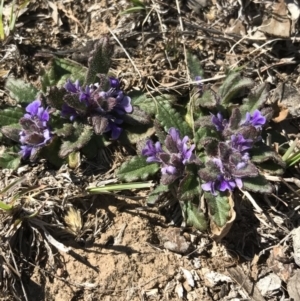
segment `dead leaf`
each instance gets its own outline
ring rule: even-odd
[[[58,9],[57,5],[51,1],[48,1],[48,4],[52,10],[51,16],[56,25],[59,27],[63,24],[59,16]]]
[[[263,297],[255,284],[249,278],[243,271],[241,267],[237,266],[238,267],[232,267],[227,269],[227,274],[237,283],[245,290],[250,297],[252,297],[252,300],[259,301],[265,301],[264,297]]]
[[[292,231],[293,244],[294,256],[295,263],[299,266],[300,266],[300,227],[297,228]]]
[[[300,300],[300,271],[298,270],[296,270],[295,274],[292,276],[287,284],[287,289],[290,299],[296,301],[296,300]]]
[[[262,278],[258,281],[257,286],[263,296],[267,296],[269,293],[273,293],[275,291],[279,290],[281,286],[281,280],[276,274],[272,273]]]
[[[286,37],[290,37],[291,29],[291,21],[288,15],[288,11],[284,0],[280,0],[279,3],[274,4],[271,18],[268,18],[263,21],[262,25],[259,30],[265,33],[269,34],[273,36]]]
[[[256,254],[255,255],[251,263],[251,277],[256,281],[258,277],[258,272],[259,272],[258,268],[258,264],[257,264],[259,260],[260,257]]]
[[[267,261],[268,266],[272,269],[273,272],[277,275],[285,282],[287,282],[291,276],[291,275],[293,271],[293,264],[289,263],[288,264],[289,259],[286,255],[285,252],[285,248],[282,246],[274,246]]]
[[[279,116],[275,117],[272,121],[278,122],[284,120],[285,116],[285,115],[289,113],[292,117],[298,117],[300,114],[300,105],[299,101],[300,95],[298,89],[289,84],[283,83],[278,85],[278,86],[274,91],[273,96],[270,103],[277,104],[277,108]]]
[[[234,203],[233,196],[231,195],[227,198],[229,198],[230,212],[231,216],[230,218],[222,228],[218,227],[215,223],[211,221],[210,226],[210,227],[212,234],[212,238],[217,241],[219,241],[228,234],[228,233],[231,228],[234,221],[236,217],[236,213],[234,209]]]

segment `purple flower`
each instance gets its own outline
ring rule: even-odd
[[[231,135],[231,147],[235,150],[241,152],[243,152],[252,148],[253,146],[253,140],[251,139],[245,139],[242,134]]]
[[[153,162],[161,162],[161,160],[159,158],[159,154],[163,152],[160,142],[153,143],[152,140],[147,140],[146,145],[142,151],[142,155],[148,157],[146,161],[150,163]]]
[[[20,141],[22,145],[20,153],[24,159],[29,157],[33,157],[37,151],[45,145],[51,138],[51,134],[47,124],[49,120],[49,114],[48,110],[43,108],[40,100],[35,100],[26,107],[26,112],[24,116],[20,119],[20,123],[23,129],[20,132]]]
[[[87,117],[93,126],[96,134],[102,134],[106,132],[111,132],[112,139],[117,139],[120,135],[122,131],[121,125],[123,122],[123,115],[127,113],[131,113],[133,109],[131,103],[130,97],[124,94],[124,93],[120,88],[120,84],[118,79],[111,77],[108,78],[108,83],[110,87],[108,91],[103,91],[101,85],[97,84],[91,85],[84,88],[80,86],[79,81],[72,83],[69,79],[64,87],[69,93],[78,95],[78,100],[86,105],[86,113],[78,112],[76,109],[76,104],[72,107],[68,104],[64,104],[62,111],[62,116],[69,117],[72,122],[78,116]],[[106,124],[106,127],[102,126]]]
[[[223,131],[225,128],[227,124],[228,123],[226,119],[224,119],[221,113],[217,113],[217,115],[213,115],[212,113],[212,116],[211,120],[214,125],[218,131]]]
[[[183,139],[180,138],[180,134],[178,130],[171,127],[165,140],[165,150],[162,149],[160,142],[156,142],[155,144],[150,140],[146,141],[146,145],[142,151],[142,155],[147,156],[147,162],[155,162],[160,163],[161,167],[162,176],[161,181],[165,184],[169,184],[173,182],[177,178],[183,175],[185,166],[187,163],[193,161],[195,158],[193,151],[196,145],[189,145],[189,140],[188,136],[183,137]]]
[[[258,129],[262,129],[260,128],[266,123],[266,119],[261,113],[259,110],[255,110],[252,115],[248,112],[247,111],[245,119],[246,120],[242,121],[241,125],[251,125]]]
[[[198,87],[198,93],[202,93],[203,92],[203,88],[202,77],[200,76],[196,76],[195,78],[195,82],[196,80],[197,82],[196,86]]]
[[[232,191],[235,187],[242,188],[242,182],[241,178],[236,177],[232,175],[229,168],[223,164],[223,162],[218,158],[213,158],[210,162],[210,163],[215,165],[215,170],[216,168],[219,172],[214,180],[209,181],[201,185],[201,186],[204,191],[210,191],[213,195],[217,195],[217,191],[222,191],[222,192],[227,190]],[[246,164],[245,162],[239,162],[243,164],[237,164],[236,168],[239,169],[244,168]]]

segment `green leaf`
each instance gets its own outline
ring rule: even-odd
[[[150,182],[138,182],[136,183],[128,183],[114,184],[106,185],[99,187],[90,187],[86,188],[86,191],[91,194],[109,194],[112,192],[117,191],[130,190],[137,189],[141,189],[150,188],[154,186],[154,184]]]
[[[161,95],[153,97],[153,96],[150,97],[145,93],[141,91],[133,91],[127,94],[130,96],[131,100],[131,104],[138,107],[145,112],[150,115],[154,115],[157,113],[158,107],[158,103],[175,103],[176,99],[175,95],[165,94]]]
[[[52,61],[50,67],[44,74],[41,79],[42,88],[45,93],[48,87],[57,85],[59,87],[63,86],[66,83],[67,79],[71,79],[73,81],[78,80],[82,83],[84,81],[85,75],[87,71],[87,68],[76,62],[69,59],[65,59],[56,57]]]
[[[153,205],[164,198],[166,194],[170,191],[170,186],[168,185],[164,185],[160,184],[148,195],[147,204],[149,205]]]
[[[212,110],[212,109],[216,107],[217,103],[217,99],[215,98],[218,96],[213,95],[212,91],[206,90],[208,91],[204,91],[201,97],[199,97],[195,98],[195,106],[198,107],[198,106]]]
[[[124,122],[131,125],[138,126],[149,124],[151,121],[151,116],[146,113],[138,107],[134,106],[133,108],[133,112],[130,114],[125,114],[123,117]]]
[[[64,158],[70,154],[71,153],[81,149],[81,148],[89,142],[93,134],[92,128],[90,126],[82,124],[74,123],[74,128],[75,128],[71,136],[67,137],[69,139],[64,141],[63,140],[59,153],[60,158]]]
[[[19,154],[13,152],[9,149],[8,148],[0,157],[0,167],[3,168],[11,169],[15,170],[16,169],[20,166],[21,160],[21,158]]]
[[[93,135],[89,142],[81,149],[82,152],[88,159],[92,160],[91,159],[95,158],[99,151],[100,150],[108,146],[112,143],[111,141],[107,141],[103,135]]]
[[[247,112],[252,113],[256,110],[261,108],[265,103],[269,94],[268,92],[269,92],[268,86],[264,83],[257,87],[252,91],[250,93],[247,98],[243,100],[243,104],[239,107],[242,114],[244,116]]]
[[[251,161],[254,163],[261,163],[270,160],[272,160],[277,163],[282,167],[285,168],[286,164],[282,159],[283,158],[270,147],[263,143],[260,143],[255,145],[255,147],[251,149]]]
[[[275,162],[268,160],[268,161],[258,164],[257,167],[262,170],[263,170],[263,172],[268,174],[271,175],[275,175],[279,176],[284,174],[285,170],[285,168],[284,168]]]
[[[40,152],[40,156],[44,158],[53,165],[57,168],[60,168],[66,161],[60,157],[59,156],[59,152],[62,142],[60,138],[58,137],[53,137],[48,145],[42,148]]]
[[[186,135],[191,135],[191,129],[188,125],[183,119],[179,112],[177,112],[174,108],[173,109],[169,103],[165,103],[159,102],[158,105],[158,113],[156,117],[157,119],[161,124],[164,128],[166,132],[172,127],[178,129],[182,137]]]
[[[212,221],[219,227],[223,227],[230,218],[231,216],[231,207],[229,201],[228,195],[224,193],[220,193],[216,196],[215,196],[210,193],[205,192],[205,198],[207,202],[209,209]]]
[[[199,59],[198,60],[197,56],[193,55],[189,52],[187,52],[187,63],[192,80],[193,79],[197,76],[203,76],[203,70],[201,67]]]
[[[152,124],[148,125],[142,125],[138,126],[128,125],[126,127],[122,132],[120,137],[119,138],[120,143],[125,144],[135,144],[142,140],[146,139],[152,136],[155,132],[155,130]]]
[[[36,99],[38,95],[38,91],[32,84],[24,82],[23,80],[10,77],[11,78],[8,78],[6,82],[5,87],[9,92],[9,96],[15,100],[20,104],[28,104],[32,102]]]
[[[259,175],[255,177],[250,177],[244,178],[242,179],[243,185],[243,190],[249,190],[249,191],[262,193],[271,194],[273,190],[272,185],[268,182],[264,176],[260,175]]]
[[[200,195],[201,190],[199,181],[199,177],[192,173],[188,173],[180,182],[178,192],[178,199],[181,201],[185,201],[192,200]]]
[[[160,167],[159,164],[155,163],[148,163],[146,162],[146,158],[142,156],[135,156],[128,161],[124,162],[119,169],[117,173],[117,177],[122,181],[130,182],[133,181],[141,180],[145,180],[159,171]]]
[[[125,10],[119,13],[119,15],[121,15],[133,13],[140,12],[145,10],[145,7],[141,6],[134,6],[136,7],[132,7]]]
[[[20,138],[20,136],[19,134],[21,130],[21,126],[18,122],[18,124],[13,124],[5,126],[4,126],[0,129],[1,133],[7,137],[8,138],[16,142],[19,142]]]
[[[243,92],[244,88],[252,88],[254,84],[252,80],[248,78],[242,78],[239,73],[231,72],[226,78],[223,84],[219,89],[219,93],[221,97],[221,104],[223,105],[227,105],[231,102],[232,102],[234,97],[238,96],[242,92]]]
[[[85,114],[87,110],[87,106],[82,102],[79,101],[79,96],[76,94],[66,94],[64,97],[64,102],[72,108],[73,108],[78,112],[82,114]]]
[[[22,108],[16,107],[8,107],[10,108],[0,109],[0,127],[8,125],[11,125],[19,123],[20,118],[24,116],[24,112]]]
[[[56,109],[61,111],[64,103],[64,96],[65,96],[67,92],[65,88],[61,87],[59,88],[55,86],[51,87],[50,87],[49,91],[46,96],[46,100],[47,104]]]
[[[94,48],[90,55],[88,66],[88,70],[86,75],[85,82],[86,85],[94,84],[97,80],[97,74],[107,74],[109,70],[111,62],[111,57],[113,52],[113,48],[107,36],[102,38],[99,41],[95,43]]]
[[[59,125],[61,126],[59,128],[58,126],[54,128],[54,133],[59,137],[63,137],[63,138],[67,137],[71,135],[74,129],[73,124],[71,123],[64,123]]]
[[[194,205],[191,201],[186,201],[188,202],[181,203],[182,209],[184,213],[187,225],[190,226],[194,227],[199,230],[201,231],[205,231],[207,228],[207,221],[203,212]]]

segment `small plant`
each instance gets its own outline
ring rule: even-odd
[[[207,89],[201,82],[201,77],[195,73],[195,62],[191,57],[188,62],[192,64],[191,73],[198,83],[193,90],[185,111],[178,111],[168,102],[157,101],[157,111],[155,115],[155,125],[157,141],[147,140],[143,142],[138,156],[132,158],[121,166],[117,174],[121,181],[135,181],[156,175],[159,179],[159,184],[150,194],[148,198],[148,204],[154,204],[160,202],[167,204],[174,203],[174,198],[180,203],[184,219],[187,224],[203,231],[210,225],[211,232],[219,239],[226,235],[235,217],[234,206],[238,195],[246,191],[263,194],[272,192],[272,186],[264,175],[282,175],[286,165],[281,156],[264,142],[264,130],[272,117],[272,108],[264,106],[268,93],[267,86],[263,85],[253,88],[254,84],[250,79],[242,78],[239,73],[230,72],[217,93]]]
[[[133,108],[130,97],[122,90],[118,79],[107,75],[109,70],[112,47],[107,38],[102,38],[96,43],[95,48],[90,55],[88,68],[69,60],[54,58],[50,68],[41,78],[42,92],[31,85],[15,79],[9,79],[6,84],[11,96],[22,106],[26,105],[24,114],[22,107],[4,107],[0,114],[2,118],[0,122],[2,134],[21,145],[19,155],[25,160],[35,161],[39,157],[45,158],[53,164],[59,167],[66,158],[80,152],[92,159],[99,149],[104,147],[119,139],[129,139],[123,131],[127,124],[140,125],[150,124],[149,116],[137,108]],[[1,167],[11,167],[16,168],[20,163],[14,150],[10,148],[9,157],[7,152],[5,160],[0,161]]]

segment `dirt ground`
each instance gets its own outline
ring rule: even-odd
[[[257,200],[264,212],[256,212],[248,201],[240,198],[236,200],[237,218],[228,236],[220,242],[214,241],[209,234],[172,225],[164,212],[145,206],[147,190],[126,197],[106,195],[79,198],[80,190],[98,177],[103,180],[115,177],[112,172],[121,161],[110,150],[108,164],[96,167],[86,162],[74,171],[65,166],[63,170],[50,170],[45,163],[22,166],[18,171],[1,170],[1,188],[14,177],[29,173],[32,183],[47,184],[56,189],[47,193],[44,197],[61,205],[68,197],[70,203],[77,204],[89,231],[76,237],[53,232],[55,238],[69,248],[68,252],[54,251],[52,257],[37,253],[31,258],[39,258],[38,262],[31,261],[22,275],[22,284],[17,277],[12,282],[13,290],[6,286],[5,278],[9,273],[2,270],[0,283],[3,290],[1,300],[59,301],[92,300],[112,301],[117,300],[139,301],[154,300],[204,300],[290,300],[288,283],[291,278],[297,276],[298,268],[292,259],[291,231],[299,226],[299,199],[295,193],[286,193],[283,202],[273,199]],[[84,47],[88,41],[96,39],[103,35],[109,35],[114,42],[115,48],[111,73],[121,78],[125,89],[145,89],[184,95],[189,90],[184,53],[187,49],[198,56],[209,85],[221,84],[213,77],[222,76],[227,68],[244,66],[243,73],[257,81],[268,81],[274,91],[282,82],[289,83],[295,89],[286,96],[287,105],[294,108],[291,118],[297,118],[299,78],[299,52],[298,19],[290,22],[288,36],[282,26],[282,33],[275,35],[267,25],[266,20],[273,21],[272,10],[273,1],[245,1],[243,8],[239,1],[211,1],[199,0],[177,1],[145,1],[147,10],[136,13],[118,15],[133,4],[126,0],[76,1],[51,1],[33,0],[19,16],[15,30],[3,41],[0,51],[0,101],[9,101],[4,86],[7,76],[15,76],[37,84],[39,75],[48,63],[53,54],[66,56],[85,64],[87,59]],[[278,1],[275,12],[282,16],[284,1]],[[5,1],[5,13],[7,18],[11,1]],[[77,50],[62,54],[55,52],[71,49]],[[123,150],[123,160],[129,153]],[[262,24],[268,28],[261,31]],[[269,284],[261,283],[264,278]]]

